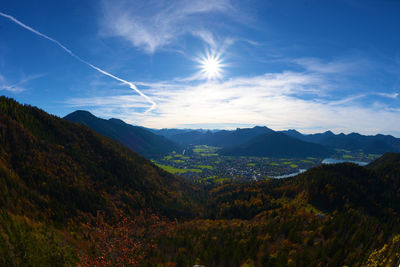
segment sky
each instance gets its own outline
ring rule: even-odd
[[[336,133],[389,134],[400,137],[400,11],[400,1],[396,0],[221,0],[57,0],[1,0],[0,5],[0,94],[40,108],[52,114],[62,117],[76,110],[86,110],[102,118],[120,118],[128,123],[154,128],[191,128],[230,129],[265,125],[275,130],[296,129],[306,134],[331,130]]]

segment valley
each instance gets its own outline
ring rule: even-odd
[[[258,181],[270,178],[279,178],[306,170],[322,164],[324,158],[309,157],[299,158],[280,158],[262,157],[240,156],[226,156],[218,154],[221,148],[205,145],[189,145],[181,153],[174,151],[163,156],[150,159],[157,165],[170,173],[175,174],[200,184],[216,184],[229,181]],[[380,157],[378,154],[367,154],[361,151],[351,151],[342,149],[338,149],[329,157],[341,161],[365,162],[366,164]]]
[[[256,126],[252,128],[238,128],[234,130],[173,129],[152,129],[128,124],[118,118],[105,119],[99,118],[87,111],[79,110],[64,117],[66,120],[85,125],[97,132],[115,140],[142,155],[169,173],[180,176],[198,184],[209,185],[232,181],[239,182],[258,181],[273,178],[283,178],[293,176],[306,170],[324,163],[347,162],[366,164],[378,158],[385,152],[400,152],[400,139],[385,135],[366,136],[354,133],[348,134],[335,134],[329,131],[315,134],[302,134],[295,130],[275,131],[265,126]]]

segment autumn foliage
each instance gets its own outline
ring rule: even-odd
[[[156,215],[148,211],[141,211],[138,215],[130,218],[126,217],[121,213],[118,219],[112,223],[107,223],[105,214],[102,212],[98,212],[94,222],[85,224],[85,236],[91,245],[87,252],[81,255],[81,262],[82,266],[139,266],[151,249],[155,248],[154,238],[166,235],[174,228],[175,223],[167,221],[166,218]]]
[[[344,266],[380,266],[400,263],[400,189],[400,154],[388,154],[366,167],[344,164],[315,167],[296,177],[285,179],[272,179],[251,183],[230,183],[201,187],[167,173],[121,144],[94,132],[87,127],[66,121],[29,106],[23,106],[8,98],[0,97],[0,266],[76,266],[79,261],[80,266],[192,266],[196,264],[208,266]],[[170,219],[180,221],[179,225],[155,214],[146,209],[156,210]]]

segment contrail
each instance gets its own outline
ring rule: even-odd
[[[22,27],[41,37],[42,37],[56,44],[73,57],[90,67],[99,72],[114,79],[123,83],[127,85],[132,89],[137,92],[140,96],[144,97],[147,101],[151,103],[153,105],[144,113],[148,113],[156,107],[156,103],[149,97],[143,93],[132,83],[118,77],[107,72],[96,66],[95,66],[81,58],[74,53],[58,41],[34,29],[18,20],[12,16],[4,13],[0,12],[0,16],[2,16],[8,19]]]

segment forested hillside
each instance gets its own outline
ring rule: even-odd
[[[141,210],[149,209],[172,218],[189,217],[199,213],[194,202],[199,191],[196,187],[160,169],[144,158],[119,143],[94,132],[87,127],[52,116],[35,107],[21,105],[10,99],[0,97],[0,204],[2,215],[1,227],[3,254],[0,258],[7,259],[6,254],[12,262],[20,257],[17,253],[24,253],[24,247],[18,247],[11,237],[22,233],[12,225],[28,229],[34,225],[40,227],[56,227],[64,231],[68,225],[81,225],[82,216],[95,216],[98,211],[103,211],[109,216],[117,216],[121,213],[131,216]],[[34,246],[40,245],[43,240],[40,235]],[[47,235],[47,230],[41,230],[42,235]],[[35,254],[36,249],[30,252]],[[26,220],[29,222],[25,228]],[[7,252],[7,247],[12,250]],[[38,250],[44,247],[38,246]]]
[[[390,153],[366,168],[351,164],[326,165],[314,168],[296,177],[279,180],[275,179],[254,183],[228,183],[211,189],[206,207],[206,219],[189,221],[179,226],[174,238],[164,239],[160,248],[165,248],[158,254],[170,256],[165,260],[178,261],[184,266],[197,260],[207,266],[240,266],[245,263],[252,266],[379,266],[383,261],[385,266],[397,266],[400,262],[398,235],[400,231],[399,171],[390,172],[375,169],[377,165],[396,170],[400,165],[399,155]],[[178,247],[174,254],[166,248]]]

